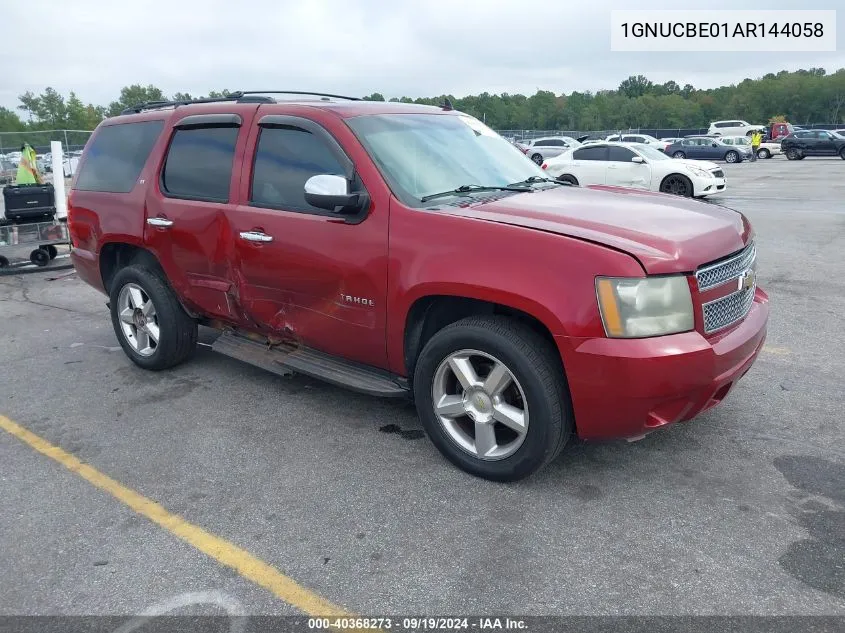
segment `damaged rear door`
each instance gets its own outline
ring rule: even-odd
[[[227,210],[238,282],[240,308],[262,332],[353,361],[381,367],[386,366],[386,302],[388,207],[375,204],[362,217],[352,220],[310,205],[304,199],[304,183],[314,175],[333,174],[355,179],[353,163],[332,135],[318,123],[300,116],[258,114],[259,122],[250,133],[244,163],[243,203]]]

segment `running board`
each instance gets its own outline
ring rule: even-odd
[[[289,375],[294,372],[305,375],[358,392],[381,397],[405,397],[410,395],[410,390],[405,380],[388,372],[342,359],[310,348],[281,346],[275,347],[225,331],[211,346],[213,350],[222,354],[253,365],[279,375]]]

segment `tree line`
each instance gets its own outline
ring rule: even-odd
[[[614,90],[561,93],[541,90],[532,95],[483,93],[459,98],[449,95],[422,98],[400,97],[389,101],[435,105],[442,105],[447,97],[455,108],[482,119],[494,129],[593,130],[649,128],[687,128],[706,127],[711,121],[723,119],[744,119],[753,123],[767,123],[774,119],[784,119],[796,124],[826,123],[838,125],[845,122],[845,67],[831,74],[820,68],[790,72],[783,71],[713,89],[697,89],[689,84],[682,86],[673,81],[654,83],[641,74],[627,78]],[[122,88],[118,98],[107,106],[83,103],[74,91],[65,96],[48,86],[41,95],[28,92],[20,95],[17,110],[0,107],[0,132],[19,132],[58,129],[92,130],[105,117],[117,115],[124,109],[146,101],[175,100],[226,96],[230,91],[224,90],[195,96],[185,93],[166,95],[157,86],[136,84]],[[374,93],[362,98],[369,100],[386,100],[382,94]]]

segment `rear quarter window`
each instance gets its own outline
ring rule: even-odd
[[[85,157],[74,188],[78,190],[118,193],[127,193],[132,190],[164,126],[164,120],[155,120],[103,126],[95,135],[85,153]]]

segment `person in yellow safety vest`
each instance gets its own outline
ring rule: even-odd
[[[37,158],[34,149],[28,143],[24,143],[21,148],[21,157],[16,178],[16,184],[42,184],[43,180],[37,168]]]
[[[751,141],[752,151],[752,155],[751,160],[756,162],[758,153],[762,140],[762,134],[759,130],[755,130],[752,134]]]

